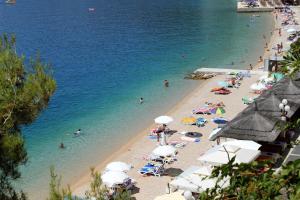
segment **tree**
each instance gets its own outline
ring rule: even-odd
[[[39,58],[33,59],[30,60],[29,64],[25,65],[25,57],[16,55],[16,40],[14,36],[8,37],[7,35],[3,35],[0,39],[0,125],[0,200],[11,200],[26,199],[25,194],[21,191],[16,191],[12,186],[11,181],[18,179],[21,175],[18,168],[21,165],[26,163],[27,159],[27,155],[21,131],[22,126],[31,124],[37,117],[42,110],[47,107],[49,101],[56,88],[56,84],[49,70],[49,66],[41,62]]]
[[[300,70],[300,39],[297,40],[297,41],[291,44],[290,49],[284,57],[284,60],[280,63],[283,65],[281,69],[282,72],[290,76],[292,76],[299,72]]]
[[[85,193],[85,199],[89,200],[93,199],[94,200],[106,200],[110,199],[115,200],[131,200],[131,193],[125,189],[116,190],[118,191],[110,198],[109,191],[103,183],[101,177],[100,173],[96,172],[93,167],[92,169],[91,167],[91,177],[92,179],[90,184],[90,188]],[[51,178],[50,185],[49,197],[48,200],[78,200],[77,196],[73,196],[69,186],[67,189],[61,189],[61,177],[58,178],[57,173],[56,175],[53,168],[50,169],[50,174]]]
[[[300,159],[289,163],[285,167],[284,165],[279,173],[274,173],[274,170],[269,167],[270,163],[264,162],[253,162],[249,164],[234,164],[234,157],[229,163],[215,168],[212,173],[211,178],[218,178],[217,182],[227,177],[230,177],[230,185],[225,188],[220,188],[217,184],[214,188],[206,190],[205,192],[201,193],[199,198],[200,200],[217,199],[245,200],[250,199],[259,199],[263,200],[272,199],[289,199],[294,200],[299,199],[300,195]]]

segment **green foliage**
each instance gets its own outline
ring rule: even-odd
[[[262,200],[273,199],[299,199],[300,191],[300,159],[289,163],[285,166],[283,166],[281,171],[277,174],[269,167],[270,163],[258,162],[253,162],[249,164],[234,164],[234,157],[229,163],[215,168],[212,173],[211,178],[218,178],[218,182],[226,177],[230,177],[230,185],[225,188],[220,188],[217,184],[215,187],[200,194],[199,200],[220,199],[232,199],[237,200],[258,199]]]
[[[0,39],[0,125],[0,196],[0,200],[10,200],[25,199],[25,196],[22,191],[20,192],[15,191],[10,182],[21,176],[18,169],[19,165],[26,163],[27,159],[27,154],[24,145],[24,141],[21,134],[21,126],[30,124],[35,120],[40,112],[47,106],[50,99],[55,90],[56,86],[55,82],[49,72],[49,66],[42,63],[38,58],[31,60],[30,65],[25,65],[25,57],[16,55],[16,39],[14,36],[8,37],[7,35],[3,35]]]
[[[283,61],[280,63],[284,66],[281,69],[282,72],[292,77],[298,72],[300,71],[300,39],[297,40],[297,41],[291,44],[291,47],[287,54],[287,55],[284,56],[284,61]]]
[[[96,172],[93,167],[92,169],[91,167],[91,174],[92,180],[90,186],[90,191],[89,189],[86,193],[86,196],[88,199],[92,197],[96,199],[94,200],[104,200],[108,199],[106,198],[108,194],[108,190],[104,187],[102,182],[100,173]]]
[[[114,196],[110,197],[109,192],[109,191],[104,185],[101,179],[101,175],[92,168],[91,169],[91,175],[92,181],[91,181],[89,190],[86,191],[85,195],[85,199],[90,200],[90,199],[99,200],[106,200],[110,199],[115,200],[131,200],[131,193],[125,189],[119,189]],[[69,187],[66,189],[62,189],[61,186],[61,177],[59,177],[54,173],[54,169],[52,167],[50,170],[50,174],[51,178],[50,185],[49,198],[46,200],[78,200],[78,198],[74,196],[72,196],[72,193]]]
[[[66,189],[62,189],[61,186],[61,177],[56,174],[53,167],[51,167],[50,170],[50,182],[49,187],[50,185],[49,193],[49,197],[47,200],[76,200],[76,198],[74,199],[72,196],[72,195],[71,191],[69,187]]]

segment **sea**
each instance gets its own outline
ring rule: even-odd
[[[93,166],[99,163],[142,130],[153,123],[153,118],[164,114],[185,96],[199,85],[198,81],[185,80],[183,76],[201,67],[243,69],[255,64],[259,56],[263,54],[265,42],[264,34],[268,39],[273,28],[273,20],[270,13],[259,13],[257,17],[250,13],[236,13],[236,0],[88,0],[33,0],[19,1],[14,5],[5,4],[3,0],[0,4],[0,33],[15,34],[17,39],[17,53],[26,57],[26,62],[39,55],[42,61],[50,64],[57,84],[57,89],[48,106],[33,124],[22,128],[28,154],[28,163],[20,168],[22,176],[16,184],[26,192],[32,200],[41,200],[47,197],[51,165],[62,176],[65,183],[71,183],[77,180]],[[81,129],[81,135],[75,138],[73,134],[77,129]],[[171,83],[169,89],[163,86],[164,79]],[[67,148],[63,150],[57,148],[62,141]],[[143,104],[138,104],[141,97],[145,99]]]

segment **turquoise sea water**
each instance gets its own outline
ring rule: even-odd
[[[236,1],[232,0],[154,0],[150,1],[140,0],[44,0],[38,1],[18,1],[16,5],[0,4],[0,32],[16,33],[19,54],[34,55],[38,50],[44,61],[52,64],[58,88],[49,106],[34,124],[24,129],[29,158],[27,165],[21,169],[23,176],[17,185],[26,190],[32,199],[43,199],[48,188],[49,166],[54,165],[57,172],[62,174],[66,182],[74,181],[91,166],[95,165],[129,139],[135,136],[138,131],[152,123],[154,117],[164,113],[173,106],[197,84],[197,82],[184,80],[184,75],[200,66],[242,68],[257,60],[262,53],[265,42],[262,35],[269,36],[273,25],[271,14],[261,13],[260,17],[252,18],[250,14],[239,14],[235,12]],[[83,131],[82,136],[75,138],[71,134],[80,127]],[[164,78],[170,80],[170,88],[166,89],[162,86]],[[59,150],[58,146],[62,140],[67,147],[66,151]],[[145,101],[143,105],[138,105],[139,97],[144,97]],[[95,8],[94,12],[88,9]]]

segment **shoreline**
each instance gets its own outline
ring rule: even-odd
[[[118,158],[125,154],[132,154],[131,151],[137,143],[142,143],[143,139],[145,139],[150,129],[156,125],[152,123],[141,131],[138,131],[133,138],[132,138],[123,145],[118,150],[113,152],[110,156],[107,157],[94,167],[97,171],[101,172],[106,164],[112,161],[117,161]],[[219,75],[213,78],[199,82],[195,89],[193,89],[185,96],[173,106],[170,110],[165,113],[161,113],[167,115],[174,116],[173,114],[175,113],[194,96],[195,93],[200,91],[207,86],[224,76]],[[90,178],[90,173],[85,172],[80,179],[70,184],[71,190],[76,194],[82,195],[83,190],[85,190],[89,184]],[[277,29],[277,25],[276,20],[273,13],[271,13],[273,20],[273,27],[272,31],[273,33],[269,40],[268,44],[268,48],[274,45],[274,43],[278,37],[275,31]],[[253,70],[257,70],[263,63],[256,60],[254,65]],[[264,49],[262,57],[265,58],[271,54],[271,50],[267,52],[267,49]],[[206,149],[201,147],[201,151]],[[137,171],[137,167],[132,170]],[[247,70],[247,66],[243,66],[246,68]],[[195,80],[190,80],[193,81]],[[125,161],[127,160],[122,160]]]

